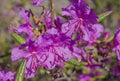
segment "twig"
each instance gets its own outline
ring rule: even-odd
[[[54,7],[53,0],[50,0],[50,4],[51,16],[51,24],[53,24],[54,14]]]

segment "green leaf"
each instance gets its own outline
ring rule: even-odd
[[[24,77],[24,73],[26,66],[26,62],[27,61],[23,60],[17,72],[15,79],[15,81],[23,81]]]
[[[113,11],[108,11],[99,15],[98,22],[101,22],[109,16],[112,12]]]
[[[114,36],[113,34],[112,36],[105,40],[105,42],[109,42],[113,40]]]
[[[25,43],[25,39],[18,35],[14,33],[12,33],[12,37],[20,44],[21,44]]]

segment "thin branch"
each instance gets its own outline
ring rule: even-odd
[[[50,4],[51,16],[51,24],[53,24],[53,20],[55,16],[54,15],[54,7],[53,0],[50,0]]]

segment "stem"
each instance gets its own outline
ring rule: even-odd
[[[53,0],[50,0],[50,7],[53,18],[54,16],[54,7]]]
[[[50,4],[51,16],[51,23],[54,23],[52,21],[54,18],[54,7],[53,0],[50,0]]]
[[[26,66],[26,62],[27,61],[23,60],[19,68],[15,78],[15,81],[23,81],[24,79],[24,74]]]

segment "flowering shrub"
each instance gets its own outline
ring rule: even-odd
[[[18,27],[11,28],[13,38],[19,43],[19,45],[13,46],[11,50],[11,58],[13,63],[22,59],[23,60],[17,72],[15,73],[1,71],[0,74],[0,80],[3,81],[21,81],[26,80],[30,78],[35,78],[40,70],[41,74],[39,75],[44,75],[48,74],[50,76],[52,81],[61,81],[65,79],[65,80],[70,81],[99,81],[104,80],[105,77],[109,75],[109,72],[115,76],[119,76],[119,72],[120,50],[120,29],[117,30],[114,36],[111,35],[110,32],[105,31],[105,30],[104,26],[99,22],[102,22],[111,12],[111,11],[101,14],[101,16],[100,17],[95,14],[94,10],[90,8],[88,4],[83,0],[69,0],[70,4],[66,7],[61,9],[62,10],[60,14],[55,13],[54,9],[53,2],[54,1],[50,0],[50,9],[46,9],[42,4],[43,0],[32,0],[31,2],[33,6],[39,7],[39,6],[44,9],[41,13],[40,18],[39,18],[33,13],[31,9],[27,10],[20,8],[19,16],[24,20],[23,21]],[[116,61],[115,59],[116,64],[113,64],[113,62],[112,58],[118,59]],[[69,70],[74,72],[73,73],[72,78],[70,75]],[[8,76],[10,77],[5,77]]]

